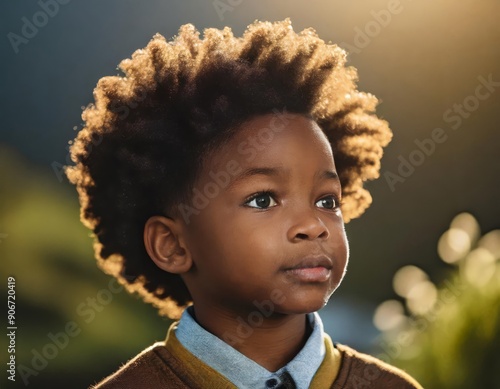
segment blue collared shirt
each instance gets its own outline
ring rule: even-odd
[[[303,389],[308,388],[325,355],[325,348],[323,334],[323,325],[321,319],[317,313],[307,314],[312,331],[305,345],[295,357],[286,365],[275,372],[271,372],[239,352],[228,344],[203,328],[195,321],[192,315],[192,307],[188,307],[184,312],[175,330],[175,335],[182,345],[196,357],[225,377],[240,389],[257,389],[255,388],[270,389],[275,388],[281,383],[279,376],[285,371],[289,373],[295,382],[297,389]]]

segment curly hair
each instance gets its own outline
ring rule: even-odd
[[[71,158],[76,165],[66,167],[66,173],[71,183],[76,184],[81,205],[81,221],[94,233],[96,257],[101,268],[114,276],[131,291],[138,292],[146,301],[154,304],[161,314],[175,318],[192,299],[180,276],[161,271],[148,256],[143,241],[143,232],[146,221],[153,215],[168,215],[179,202],[189,198],[190,188],[210,145],[220,144],[230,130],[253,117],[285,108],[287,112],[308,115],[316,121],[331,143],[343,191],[342,213],[346,222],[361,215],[371,202],[371,195],[362,187],[365,180],[378,178],[383,147],[389,143],[392,135],[387,123],[374,115],[377,99],[356,89],[357,70],[346,65],[346,51],[320,39],[312,28],[298,33],[293,32],[290,19],[274,23],[257,21],[248,26],[241,38],[234,37],[230,28],[205,30],[203,39],[192,24],[183,25],[174,39],[169,41],[157,33],[145,48],[134,52],[131,59],[125,59],[118,65],[125,75],[102,77],[94,90],[95,104],[91,104],[81,113],[85,124],[71,147]]]

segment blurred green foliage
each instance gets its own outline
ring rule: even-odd
[[[2,237],[0,242],[1,274],[0,292],[2,296],[7,296],[7,278],[12,275],[16,280],[16,361],[18,368],[16,384],[25,387],[19,369],[21,365],[33,370],[32,376],[27,369],[24,374],[30,387],[43,388],[55,383],[60,387],[85,387],[117,369],[121,363],[135,355],[146,346],[165,337],[170,322],[159,317],[155,310],[122,290],[97,268],[89,232],[79,221],[79,205],[74,189],[65,184],[60,184],[55,176],[28,167],[21,158],[9,149],[0,148],[0,232]],[[59,344],[66,347],[51,348],[48,344],[58,344],[53,339],[65,331],[69,322],[75,322],[77,336],[68,336],[69,340],[65,346],[64,337],[59,336]],[[46,364],[33,359],[38,353],[46,360]],[[7,353],[1,353],[3,367],[6,362]],[[56,349],[57,356],[50,360],[44,356],[53,354]],[[7,382],[3,371],[2,382]]]
[[[406,305],[409,315],[402,320],[393,320],[399,314],[387,312],[385,319],[389,325],[379,342],[383,352],[382,356],[389,362],[404,369],[416,378],[427,389],[445,389],[500,388],[500,230],[491,231],[476,242],[473,223],[466,224],[464,229],[456,228],[452,222],[452,227],[444,234],[440,241],[440,254],[442,259],[457,266],[436,290],[437,294],[426,293],[416,296],[411,289],[430,282],[422,278],[412,286],[410,273],[406,272]],[[471,215],[461,214],[455,220],[470,219]],[[421,299],[421,304],[415,304],[412,298]],[[395,289],[399,284],[395,276]],[[391,319],[395,325],[390,328]]]

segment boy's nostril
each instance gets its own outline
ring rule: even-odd
[[[323,239],[327,238],[329,234],[328,235],[328,231],[324,230],[322,232],[318,234],[317,231],[315,234],[312,230],[311,233],[298,233],[295,235],[295,239],[300,240],[306,240],[318,238]]]
[[[328,231],[326,230],[325,230],[317,237],[322,238],[327,238],[329,235]]]

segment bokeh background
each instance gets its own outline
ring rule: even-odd
[[[99,77],[116,74],[116,65],[146,43],[157,31],[170,39],[182,24],[192,23],[199,29],[230,26],[237,36],[255,19],[275,21],[290,17],[296,31],[313,26],[324,40],[334,42],[350,51],[349,63],[359,69],[359,89],[375,94],[382,101],[377,113],[389,121],[395,135],[383,158],[380,179],[366,184],[374,198],[373,205],[362,217],[346,225],[351,247],[351,263],[344,283],[321,314],[332,338],[405,368],[429,388],[499,388],[499,236],[494,230],[500,228],[500,2],[496,0],[465,0],[263,1],[236,0],[204,1],[71,0],[5,1],[0,4],[1,31],[0,160],[0,288],[2,299],[7,299],[7,276],[16,277],[17,371],[16,382],[7,381],[5,368],[0,375],[0,387],[83,388],[109,374],[149,344],[164,338],[170,322],[158,316],[154,309],[122,291],[97,269],[93,258],[92,239],[79,221],[79,207],[76,192],[62,174],[62,166],[69,163],[68,143],[81,127],[81,109],[92,101],[92,91]],[[1,341],[0,361],[4,367],[8,357],[6,338]],[[426,141],[441,128],[441,143]],[[427,143],[426,155],[417,145]],[[443,298],[451,292],[456,298]],[[7,323],[6,312],[0,322]]]

